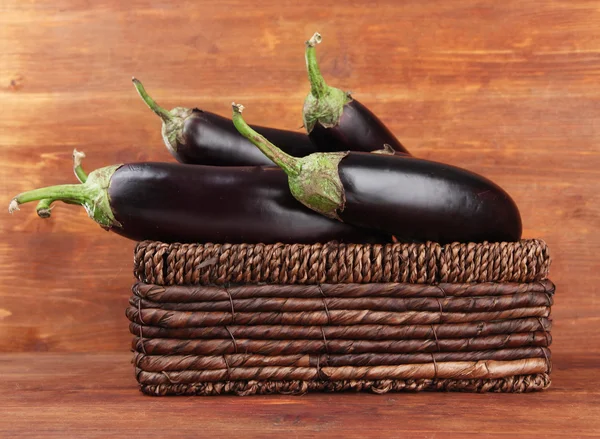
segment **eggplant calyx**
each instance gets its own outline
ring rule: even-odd
[[[181,107],[176,107],[170,111],[172,118],[168,121],[163,121],[163,123],[161,131],[164,142],[171,154],[177,153],[179,146],[185,144],[185,139],[183,135],[183,128],[186,120],[193,112],[193,110]]]
[[[56,201],[60,201],[70,204],[77,204],[83,206],[91,218],[104,228],[121,227],[121,225],[115,218],[112,211],[108,194],[108,189],[112,175],[122,165],[115,165],[98,169],[90,173],[85,183],[52,186],[21,193],[12,199],[9,205],[9,214],[19,209],[19,205],[34,201],[43,200],[38,205],[37,210],[40,217],[48,217],[51,204]]]
[[[341,181],[338,168],[342,159],[347,156],[349,152],[323,153],[314,153],[302,158],[293,157],[282,151],[246,124],[241,114],[244,106],[233,104],[233,122],[238,131],[262,151],[265,155],[286,172],[290,191],[296,199],[310,209],[330,218],[341,220],[338,214],[345,208],[345,197],[343,185]]]
[[[341,221],[338,213],[343,211],[345,206],[345,195],[339,172],[339,163],[347,156],[349,152],[336,152],[332,153],[314,153],[300,159],[302,168],[300,173],[296,176],[288,176],[290,191],[295,198],[307,207],[327,217]]]
[[[169,111],[159,106],[153,98],[149,95],[140,81],[134,77],[132,81],[139,95],[149,108],[162,119],[163,123],[161,131],[164,142],[167,147],[173,155],[177,152],[179,144],[184,144],[185,140],[183,137],[183,126],[187,118],[191,116],[194,110],[181,107],[176,107]]]
[[[346,93],[339,89],[334,88],[330,88],[328,93],[324,96],[320,98],[316,98],[312,93],[306,96],[303,108],[303,123],[309,135],[317,123],[326,128],[332,128],[339,124],[339,121],[343,113],[344,106],[352,100],[347,97]]]
[[[320,34],[315,33],[311,39],[306,42],[306,46],[305,57],[308,75],[311,86],[311,90],[305,100],[303,110],[303,120],[304,124],[309,134],[317,122],[328,129],[338,124],[343,112],[344,105],[352,101],[351,95],[343,90],[333,87],[327,85],[320,71],[316,58],[315,46],[322,41]]]

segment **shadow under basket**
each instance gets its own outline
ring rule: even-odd
[[[551,305],[555,287],[547,278],[550,262],[547,245],[541,240],[523,240],[515,243],[354,245],[350,244],[172,244],[145,241],[136,245],[133,270],[137,279],[126,315],[129,319],[136,376],[142,392],[150,395],[301,394],[310,391],[368,390],[372,392],[411,391],[529,392],[544,389],[550,385]]]

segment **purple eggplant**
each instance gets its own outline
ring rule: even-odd
[[[315,47],[322,39],[319,33],[315,33],[311,39],[306,42],[306,62],[311,89],[305,100],[303,110],[303,117],[304,125],[311,140],[320,152],[351,151],[358,151],[369,152],[383,149],[385,144],[398,153],[409,154],[407,150],[378,117],[366,107],[355,99],[347,92],[327,85],[321,74],[316,60]]]
[[[181,163],[218,166],[262,166],[275,165],[246,139],[237,132],[231,120],[213,113],[204,111],[196,108],[192,109],[178,107],[168,111],[159,106],[148,94],[140,81],[134,78],[133,82],[139,94],[151,110],[163,120],[162,133],[165,144],[175,159]],[[303,157],[319,151],[318,144],[313,143],[306,134],[291,131],[258,126],[253,126],[253,129],[272,141],[289,154],[298,157]],[[339,144],[340,150],[346,150],[345,145]]]
[[[38,213],[49,215],[50,204],[55,201],[83,205],[90,217],[104,228],[134,240],[153,240],[169,242],[256,243],[309,243],[335,241],[354,243],[376,243],[391,242],[391,236],[375,231],[366,230],[326,218],[298,203],[290,193],[285,173],[277,167],[217,167],[163,163],[134,163],[101,168],[85,176],[85,183],[47,187],[22,193],[10,201],[9,212],[15,212],[20,204],[39,200]]]
[[[190,164],[218,166],[254,166],[273,165],[273,163],[261,153],[246,139],[237,132],[231,120],[213,113],[194,108],[192,109],[177,107],[169,111],[159,106],[149,95],[140,81],[133,77],[133,83],[140,96],[152,111],[163,120],[162,134],[165,145],[176,160],[181,163]],[[318,151],[307,135],[303,133],[258,126],[252,126],[256,131],[278,143],[291,155],[302,157]]]
[[[520,214],[516,205],[507,193],[488,179],[460,168],[436,162],[405,156],[352,152],[318,153],[302,158],[295,158],[282,151],[247,125],[241,115],[243,107],[233,104],[233,121],[239,132],[249,139],[288,175],[290,190],[296,199],[308,207],[328,217],[353,225],[377,230],[393,235],[400,241],[434,241],[442,243],[459,242],[516,241],[520,239],[522,230]]]

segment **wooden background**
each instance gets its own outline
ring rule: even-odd
[[[85,150],[87,171],[106,165],[137,160],[172,160],[162,144],[159,119],[144,106],[130,83],[132,74],[141,79],[155,99],[165,107],[196,106],[228,116],[231,100],[245,104],[247,121],[291,129],[301,126],[301,104],[308,90],[302,44],[317,29],[324,39],[317,52],[328,83],[350,90],[381,117],[415,155],[465,167],[493,179],[511,193],[522,210],[525,237],[545,238],[553,254],[551,277],[557,286],[553,335],[554,384],[550,391],[534,395],[365,395],[250,398],[151,400],[137,394],[128,355],[130,339],[124,314],[132,281],[132,242],[101,230],[79,207],[58,205],[49,220],[38,219],[31,204],[12,216],[5,213],[0,224],[0,378],[0,386],[10,416],[0,416],[0,436],[29,431],[30,435],[66,437],[60,429],[69,426],[81,436],[104,437],[102,427],[158,434],[160,426],[179,425],[179,437],[195,436],[194,424],[184,423],[185,413],[202,409],[204,423],[222,434],[296,432],[299,436],[316,432],[358,434],[364,427],[374,435],[404,432],[416,437],[432,437],[439,432],[503,434],[600,435],[600,334],[600,185],[600,3],[596,0],[481,1],[477,0],[352,1],[330,8],[319,0],[246,2],[238,1],[3,0],[0,4],[0,180],[5,205],[16,193],[37,187],[74,181],[71,171],[71,150]]]

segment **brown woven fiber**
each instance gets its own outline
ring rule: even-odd
[[[154,308],[142,309],[135,307],[128,308],[126,313],[129,319],[138,323],[166,327],[183,327],[216,326],[233,324],[256,325],[260,324],[273,325],[322,325],[385,324],[390,325],[423,324],[477,322],[483,322],[530,317],[548,317],[550,312],[549,307],[543,307],[520,308],[494,312],[446,313],[442,311],[430,312],[409,311],[405,312],[385,312],[365,310],[319,310],[315,311],[283,313],[275,312],[250,312],[246,313],[218,312],[191,312],[169,311]]]
[[[538,348],[520,348],[465,352],[442,352],[398,354],[314,354],[279,355],[233,354],[212,356],[180,355],[171,355],[167,356],[151,355],[136,351],[133,362],[140,371],[155,372],[186,370],[214,370],[241,367],[245,368],[267,366],[304,367],[308,368],[323,367],[362,366],[388,366],[409,364],[468,361],[475,362],[483,360],[491,360],[506,361],[533,358],[546,359],[549,364],[550,354],[549,348],[542,347]]]
[[[251,380],[268,381],[315,380],[338,381],[360,379],[376,380],[381,379],[490,379],[518,375],[525,375],[548,372],[548,365],[546,359],[531,358],[509,361],[498,361],[492,360],[472,362],[465,361],[382,366],[354,367],[350,366],[336,367],[274,367],[268,366],[249,368],[236,367],[227,369],[195,371],[191,370],[155,373],[136,369],[139,383],[148,385],[171,384],[192,384],[198,382],[236,381]]]
[[[436,243],[414,244],[388,244],[384,245],[327,243],[323,244],[169,244],[148,241],[140,242],[135,249],[134,262],[134,274],[138,280],[149,284],[168,285],[195,285],[254,284],[259,283],[312,285],[324,283],[392,283],[396,282],[425,284],[467,282],[533,282],[547,279],[550,262],[548,248],[542,240],[524,240],[514,243],[451,244],[443,246]]]
[[[134,285],[132,290],[135,296],[159,303],[184,303],[212,301],[227,301],[231,299],[280,298],[318,298],[329,297],[350,298],[383,297],[443,298],[448,296],[457,297],[466,297],[477,296],[482,297],[534,293],[554,294],[554,285],[548,280],[542,280],[531,283],[440,283],[429,285],[402,283],[370,284],[331,284],[309,285],[287,285],[283,284],[265,285],[213,286],[203,286],[199,288],[191,288],[187,286],[173,286],[166,288],[156,285],[148,285],[141,282]]]
[[[247,381],[203,382],[192,384],[182,384],[140,385],[141,391],[148,395],[154,396],[175,395],[184,395],[213,396],[227,394],[234,394],[240,396],[248,396],[260,394],[291,394],[300,395],[310,391],[331,392],[354,391],[369,391],[379,394],[391,392],[450,391],[486,393],[484,392],[524,393],[543,390],[549,387],[551,381],[548,374],[533,374],[535,375],[513,376],[496,379],[432,379],[385,380],[309,381],[298,380],[292,381]]]
[[[421,325],[358,325],[336,326],[257,325],[251,326],[238,325],[199,327],[166,328],[154,326],[147,326],[139,324],[134,321],[130,322],[130,332],[141,338],[190,339],[239,339],[292,340],[296,339],[307,340],[339,339],[346,340],[370,340],[437,339],[454,339],[462,337],[471,338],[491,335],[536,332],[549,332],[551,328],[551,321],[547,318],[525,318],[500,321],[468,323]],[[131,312],[130,317],[135,318],[136,314]]]
[[[462,298],[458,297],[436,298],[397,298],[383,297],[371,298],[367,297],[347,298],[275,298],[271,297],[265,298],[259,297],[247,299],[231,299],[220,301],[211,301],[176,303],[165,303],[155,304],[155,302],[137,297],[131,298],[130,303],[133,307],[154,308],[166,310],[179,311],[231,312],[233,306],[234,312],[295,312],[310,311],[321,308],[331,310],[363,310],[403,312],[414,311],[476,312],[502,311],[511,309],[552,305],[552,297],[545,293],[525,293],[495,297],[476,297]],[[265,286],[264,288],[278,288],[273,286]]]
[[[139,243],[135,251],[134,272],[137,278],[126,314],[130,322],[135,372],[141,391],[149,395],[300,394],[310,391],[370,391],[376,393],[414,391],[525,392],[546,389],[550,384],[551,360],[551,309],[555,287],[547,277],[550,260],[544,241],[526,240],[513,243],[454,244],[445,246],[434,244],[347,245],[335,243],[304,245],[236,245]]]
[[[145,339],[134,337],[132,344],[133,349],[151,354],[176,355],[192,354],[199,355],[223,355],[241,352],[265,355],[285,355],[315,353],[328,353],[339,354],[347,352],[360,353],[400,353],[423,352],[456,352],[521,347],[545,347],[551,345],[551,338],[549,334],[544,332],[532,332],[471,338],[428,340],[388,340],[384,341],[358,340],[251,340],[244,339],[218,340],[184,340],[162,339]]]

